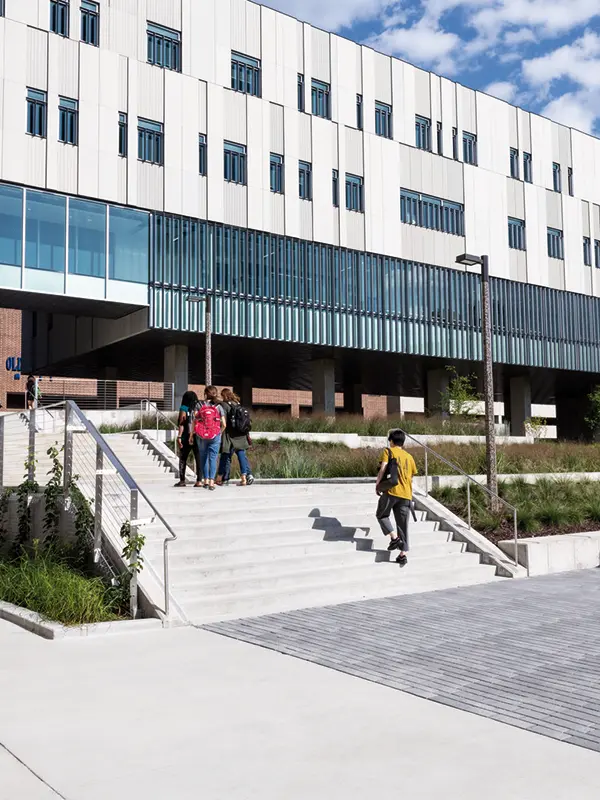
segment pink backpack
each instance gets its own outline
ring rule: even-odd
[[[205,404],[200,407],[196,413],[195,426],[195,433],[202,439],[207,440],[211,440],[218,436],[221,432],[221,414],[218,407],[214,405]]]

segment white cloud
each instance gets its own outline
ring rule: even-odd
[[[291,15],[301,20],[310,22],[315,25],[326,30],[338,30],[344,27],[348,27],[357,22],[377,19],[380,15],[396,6],[400,6],[399,0],[262,0],[263,3],[275,9]]]
[[[471,17],[471,25],[480,30],[487,36],[497,37],[500,31],[509,26],[528,26],[536,28],[539,35],[554,35],[566,32],[587,23],[600,13],[598,0],[490,0],[485,6]]]
[[[543,108],[542,114],[560,123],[587,133],[593,133],[595,121],[600,117],[600,91],[593,91],[583,90],[565,94],[553,100]]]
[[[524,27],[516,30],[510,30],[505,33],[503,39],[504,44],[510,47],[528,43],[533,43],[537,42],[537,36],[531,28]]]
[[[439,71],[446,74],[451,74],[455,69],[453,53],[459,46],[461,42],[460,37],[453,33],[445,31],[431,25],[422,19],[410,28],[402,27],[387,28],[380,34],[370,38],[367,43],[377,49],[394,55],[403,57],[412,62],[435,67]]]
[[[563,46],[542,56],[524,61],[522,66],[523,76],[527,82],[534,86],[543,86],[561,78],[567,78],[585,87],[591,88],[600,87],[600,36],[591,31],[586,31],[583,36],[571,44]]]
[[[517,94],[517,86],[513,83],[506,81],[493,82],[485,88],[484,91],[489,94],[510,103],[514,102]]]

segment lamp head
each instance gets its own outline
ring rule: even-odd
[[[465,253],[456,257],[456,263],[465,266],[474,266],[483,264],[483,260],[481,257],[470,254]]]

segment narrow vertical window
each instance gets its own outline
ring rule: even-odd
[[[27,133],[33,136],[45,138],[47,126],[47,97],[46,92],[31,89],[27,89]]]
[[[169,70],[181,72],[181,33],[177,31],[148,21],[147,26],[147,63],[162,67]]]
[[[81,0],[81,41],[94,46],[99,46],[99,4],[90,0]]]
[[[305,111],[305,97],[304,74],[298,74],[297,91],[298,111],[303,112]]]
[[[525,224],[524,220],[517,219],[508,217],[508,228],[509,248],[525,251],[526,249],[525,232]]]
[[[363,192],[363,179],[358,176],[346,173],[346,210],[362,213],[364,212]]]
[[[246,185],[247,181],[246,146],[230,142],[224,142],[224,177],[225,181],[242,185]]]
[[[312,86],[311,94],[312,102],[312,114],[323,118],[330,119],[330,84],[312,79]]]
[[[562,260],[564,258],[563,243],[563,232],[557,229],[549,228],[547,230],[548,254],[549,257]]]
[[[519,153],[518,149],[510,148],[510,175],[512,178],[519,179]]]
[[[475,134],[463,131],[463,161],[468,164],[477,165],[477,138]]]
[[[437,152],[439,155],[443,155],[443,129],[442,122],[437,121]]]
[[[392,109],[390,105],[376,101],[375,106],[375,129],[376,135],[382,136],[386,138],[392,138]]]
[[[560,193],[562,190],[561,167],[559,163],[553,161],[553,191]]]
[[[356,94],[356,126],[358,130],[363,130],[363,98],[361,94]]]
[[[452,136],[453,158],[455,160],[459,160],[458,141],[458,129],[455,127],[453,127],[452,132]]]
[[[271,192],[279,194],[284,194],[283,156],[277,154],[271,153],[270,158],[270,186]]]
[[[207,142],[205,134],[199,134],[199,176],[207,176]]]
[[[50,5],[50,31],[64,37],[69,37],[69,0],[51,0]]]
[[[574,189],[573,170],[570,166],[568,169],[568,191],[570,196],[574,196]]]
[[[0,16],[3,17],[5,16],[5,0],[0,0]]]
[[[599,269],[600,269],[600,240],[595,240],[594,243],[594,251],[595,267]]]
[[[332,169],[332,203],[335,208],[339,207],[339,173],[337,169]]]
[[[590,237],[583,237],[583,255],[584,265],[591,267],[592,265],[591,242]]]
[[[127,157],[128,153],[128,119],[126,113],[120,112],[119,114],[118,137],[118,153],[120,157]]]
[[[77,145],[78,135],[78,102],[72,99],[59,97],[59,133],[58,138],[60,142],[73,145]]]
[[[231,61],[231,88],[236,91],[258,97],[261,97],[261,62],[255,58],[251,58],[240,53],[232,52]]]
[[[138,118],[138,159],[144,162],[162,166],[164,162],[164,129],[162,123],[157,122],[141,118]]]
[[[309,162],[299,161],[299,196],[301,199],[310,200],[312,199],[312,166]]]
[[[524,181],[528,183],[533,183],[532,160],[532,154],[524,152],[523,155],[523,173]]]
[[[418,149],[429,151],[431,150],[431,120],[420,116],[416,116],[415,121],[415,142]]]

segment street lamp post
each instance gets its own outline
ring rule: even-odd
[[[499,511],[499,504],[497,500],[498,492],[496,438],[494,404],[492,342],[492,327],[489,276],[489,259],[487,255],[479,256],[464,254],[456,258],[456,263],[466,266],[481,266],[482,333],[484,380],[484,389],[487,480],[488,488],[491,493],[491,507],[493,511]]]
[[[205,386],[212,385],[212,297],[208,293],[204,297],[198,296],[186,296],[187,303],[200,303],[204,299],[205,305]]]

